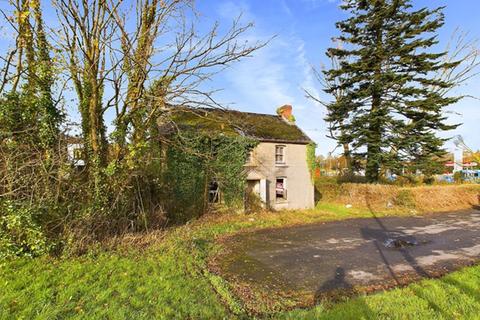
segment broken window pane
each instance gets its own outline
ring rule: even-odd
[[[209,202],[212,203],[218,203],[219,201],[219,188],[218,183],[215,178],[214,180],[211,181],[209,185]]]
[[[279,200],[285,200],[287,199],[286,180],[285,178],[277,178],[276,181],[276,199]]]

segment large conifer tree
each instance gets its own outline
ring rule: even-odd
[[[351,145],[352,155],[356,161],[365,165],[367,181],[378,182],[382,171],[388,169],[400,173],[405,166],[410,166],[411,172],[419,169],[428,175],[436,165],[434,159],[444,153],[443,146],[444,140],[437,136],[439,131],[455,129],[456,125],[447,125],[445,121],[444,108],[460,99],[459,97],[444,97],[439,89],[452,88],[456,84],[434,76],[440,72],[454,69],[460,62],[446,63],[444,57],[446,52],[434,53],[432,47],[438,43],[436,32],[444,23],[443,8],[414,10],[410,0],[345,0],[341,8],[351,13],[349,18],[336,24],[341,33],[338,39],[342,46],[328,49],[327,55],[340,61],[340,67],[325,71],[325,77],[338,85],[324,90],[328,93],[341,89],[344,93],[344,97],[328,106],[327,120],[337,133],[338,143]]]

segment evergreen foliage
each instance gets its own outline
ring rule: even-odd
[[[383,170],[389,169],[400,175],[406,167],[411,173],[421,169],[425,174],[432,174],[438,168],[435,159],[444,154],[443,145],[446,139],[438,138],[438,132],[455,129],[458,125],[448,125],[443,111],[445,107],[458,101],[460,97],[446,97],[440,93],[441,89],[446,89],[456,86],[452,81],[438,78],[434,76],[437,71],[447,72],[457,66],[462,61],[444,62],[445,52],[432,53],[433,48],[438,42],[436,32],[444,23],[443,8],[415,10],[412,6],[410,0],[346,0],[341,8],[351,14],[349,18],[336,24],[341,33],[338,39],[342,46],[328,49],[327,55],[338,59],[340,63],[338,68],[325,71],[326,78],[335,85],[325,90],[329,94],[341,89],[345,93],[343,98],[328,105],[328,113],[326,120],[331,124],[332,130],[339,133],[337,138],[339,145],[349,144],[354,162],[363,164],[366,170],[366,177],[369,182],[378,182]]]

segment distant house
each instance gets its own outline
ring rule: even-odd
[[[64,136],[65,139],[67,147],[67,155],[68,159],[75,167],[80,168],[85,166],[84,147],[82,138],[74,136]]]
[[[276,210],[283,209],[301,209],[314,207],[314,188],[307,162],[307,146],[313,142],[295,123],[291,105],[285,105],[277,110],[278,115],[253,113],[230,110],[208,109],[195,109],[189,110],[188,114],[177,118],[176,124],[179,128],[183,126],[203,128],[207,126],[217,132],[225,132],[225,134],[238,134],[256,139],[259,143],[249,155],[245,165],[247,176],[247,188],[246,197],[253,195],[260,200],[263,207]]]

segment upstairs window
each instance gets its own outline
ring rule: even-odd
[[[285,146],[283,145],[276,145],[275,148],[275,163],[278,164],[285,164]]]
[[[287,200],[287,193],[286,182],[286,178],[282,177],[278,177],[280,178],[276,178],[276,201],[280,201]]]

